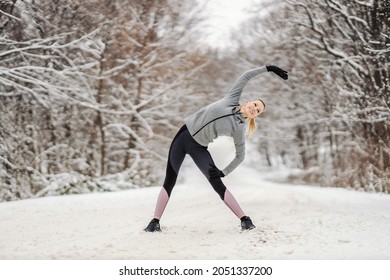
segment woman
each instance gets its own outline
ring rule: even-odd
[[[250,70],[241,75],[224,98],[203,108],[185,119],[185,124],[179,131],[173,140],[169,152],[165,181],[158,197],[153,219],[144,230],[148,232],[152,232],[161,231],[159,221],[167,204],[176,181],[180,167],[186,154],[190,155],[198,167],[206,177],[214,189],[225,203],[241,221],[241,226],[242,230],[250,230],[255,228],[251,220],[243,211],[233,196],[223,183],[221,178],[226,176],[230,173],[244,160],[245,152],[245,123],[249,122],[249,127],[248,131],[251,135],[255,129],[255,125],[254,118],[265,111],[265,104],[261,99],[250,101],[243,105],[239,106],[239,100],[244,87],[250,79],[260,74],[267,72],[273,72],[285,80],[289,78],[287,72],[273,65],[269,65]],[[236,155],[234,159],[223,170],[219,170],[215,165],[213,160],[207,148],[208,144],[220,135],[231,136],[234,140]]]

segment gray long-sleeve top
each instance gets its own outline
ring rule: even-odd
[[[186,126],[193,137],[201,146],[206,146],[219,136],[229,136],[233,137],[236,152],[235,158],[221,171],[226,175],[232,172],[245,158],[245,119],[240,112],[239,107],[239,100],[243,90],[248,81],[254,77],[267,71],[266,66],[263,66],[244,72],[234,84],[224,98],[205,107],[196,112],[185,119]]]

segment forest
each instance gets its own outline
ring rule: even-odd
[[[320,0],[256,1],[244,23],[231,34],[232,45],[227,49],[209,48],[202,35],[206,17],[204,1],[153,0],[121,1],[111,0],[0,0],[0,202],[44,196],[120,190],[162,184],[170,142],[187,115],[211,102],[220,99],[243,71],[267,64],[277,65],[289,72],[288,83],[267,74],[253,80],[245,89],[242,101],[260,97],[266,101],[267,110],[257,122],[258,129],[250,140],[257,149],[260,164],[253,167],[262,172],[283,168],[294,171],[287,178],[290,182],[355,189],[361,191],[390,193],[390,0]]]

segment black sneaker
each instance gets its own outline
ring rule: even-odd
[[[244,230],[251,230],[255,228],[255,227],[251,220],[248,216],[245,216],[241,218],[241,229]]]
[[[158,219],[154,218],[153,218],[148,225],[144,230],[144,231],[149,232],[161,232],[159,221]]]

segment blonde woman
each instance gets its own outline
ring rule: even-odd
[[[185,124],[179,131],[173,140],[169,151],[167,167],[165,180],[158,197],[153,218],[144,230],[148,232],[152,232],[161,231],[159,222],[169,200],[178,175],[179,170],[186,154],[189,154],[223,201],[241,221],[241,230],[251,230],[255,227],[250,218],[245,214],[232,194],[223,183],[221,179],[229,174],[244,160],[245,152],[245,133],[246,123],[248,123],[248,135],[252,134],[256,128],[254,119],[259,115],[265,111],[265,103],[260,99],[250,101],[242,105],[239,102],[243,89],[250,79],[263,73],[268,72],[273,72],[285,80],[288,80],[288,73],[276,66],[269,65],[249,70],[242,74],[224,98],[201,109],[185,119]],[[221,135],[233,137],[236,153],[235,158],[222,170],[217,168],[207,148],[208,144]]]

